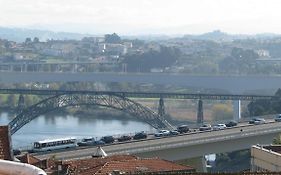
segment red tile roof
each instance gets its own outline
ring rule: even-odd
[[[116,170],[122,172],[132,173],[141,172],[153,172],[174,171],[189,170],[191,171],[195,169],[191,167],[179,165],[169,161],[163,160],[156,158],[148,159],[144,159],[138,158],[134,156],[128,155],[116,155],[108,157],[100,158],[91,158],[80,160],[63,161],[62,163],[69,175],[79,174],[80,175],[102,175],[111,173]]]
[[[102,167],[108,162],[113,161],[121,161],[128,160],[126,161],[137,159],[135,156],[127,155],[118,155],[120,156],[115,155],[115,156],[106,157],[102,158],[91,158],[79,160],[64,161],[63,164],[68,170],[69,174],[76,173],[77,173],[80,175],[90,175],[94,174]]]
[[[126,161],[111,161],[106,163],[96,174],[99,175],[109,174],[117,170],[121,172],[131,173],[144,172],[154,172],[173,171],[192,170],[194,170],[194,168],[187,166],[179,165],[169,161],[163,160],[157,158],[155,159],[138,159]]]

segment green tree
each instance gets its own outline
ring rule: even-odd
[[[30,39],[29,37],[25,39],[25,44],[30,44],[32,42],[31,37]]]
[[[34,37],[33,42],[35,43],[39,43],[40,42],[38,37]]]
[[[115,33],[111,34],[106,34],[105,37],[105,42],[108,43],[120,43],[121,42],[121,38]]]
[[[153,68],[164,68],[173,65],[177,61],[181,54],[180,50],[178,48],[161,46],[159,51],[155,50],[150,50],[147,52],[139,54],[129,55],[125,56],[125,58],[123,62],[127,64],[127,70],[130,72],[149,72]]]
[[[260,57],[252,50],[245,50],[241,48],[236,48],[236,47],[232,49],[231,54],[231,55],[226,57],[219,63],[221,72],[230,73],[249,74],[255,73],[256,69],[255,68],[255,60]]]
[[[273,143],[274,144],[281,144],[281,135],[279,134],[278,136],[274,138]]]

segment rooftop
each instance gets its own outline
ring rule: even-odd
[[[115,171],[120,172],[130,173],[147,172],[153,172],[176,171],[194,171],[195,169],[189,166],[185,166],[176,164],[175,163],[157,158],[142,159],[135,156],[129,155],[116,155],[108,157],[100,158],[91,158],[79,160],[63,161],[62,164],[63,169],[70,174],[77,173],[80,175],[97,175],[110,174]]]

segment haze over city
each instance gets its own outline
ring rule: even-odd
[[[0,0],[0,175],[45,175],[49,174],[74,175],[120,175],[124,174],[137,175],[149,175],[180,174],[199,175],[203,173],[207,175],[236,174],[250,175],[259,174],[266,175],[281,174],[281,22],[281,0],[80,0]]]
[[[281,24],[278,22],[281,17],[281,13],[279,9],[281,2],[277,0],[211,0],[176,0],[172,1],[168,0],[106,0],[102,1],[94,0],[82,0],[84,2],[72,0],[16,0],[10,1],[4,0],[0,0],[0,26],[5,27],[10,27],[36,29],[82,33],[98,34],[111,33],[115,32],[124,35],[149,34],[199,34],[219,29],[228,33],[236,34],[240,33],[245,34],[268,33],[281,33]]]

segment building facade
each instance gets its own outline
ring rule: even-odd
[[[255,145],[251,147],[251,171],[254,172],[264,171],[275,172],[281,172],[281,145],[273,145],[265,146]]]

